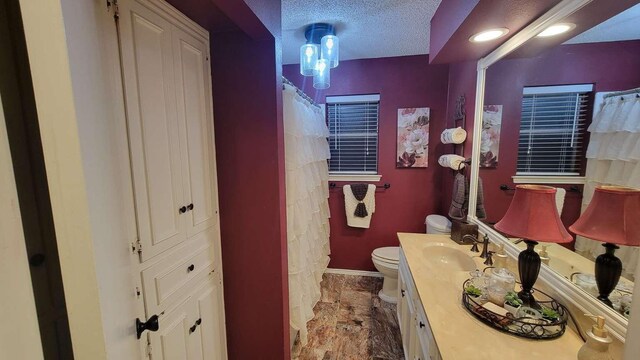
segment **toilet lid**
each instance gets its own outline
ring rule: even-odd
[[[378,248],[373,251],[373,256],[390,262],[398,262],[399,260],[399,247],[381,247],[383,248]]]

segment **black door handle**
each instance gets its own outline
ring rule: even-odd
[[[405,290],[401,290],[401,296],[404,297],[405,295]]]
[[[159,324],[158,315],[152,315],[146,322],[142,322],[139,318],[136,318],[136,326],[137,338],[139,339],[141,338],[141,334],[146,330],[147,330],[155,332],[155,331],[159,330]]]
[[[191,204],[187,205],[187,210],[193,210],[194,206],[192,202]]]
[[[198,326],[202,323],[202,319],[200,318],[197,320],[196,320],[194,325],[190,327],[189,331],[189,335],[190,334],[196,331],[197,327]]]
[[[419,323],[420,328],[424,328],[425,326],[425,325],[421,320]]]
[[[190,265],[189,265],[187,269],[189,273],[190,272],[193,271],[195,268],[196,267],[192,264]]]
[[[35,267],[39,266],[43,264],[45,260],[45,255],[40,253],[32,255],[29,259],[29,262],[31,266]]]
[[[179,208],[179,213],[182,214],[186,212],[187,211],[187,207],[185,206],[183,206]]]

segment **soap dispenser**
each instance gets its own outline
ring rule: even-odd
[[[504,244],[500,244],[499,249],[494,255],[494,266],[497,268],[506,268],[507,266],[507,260],[508,256],[505,251],[504,248]]]
[[[605,318],[602,316],[596,316],[589,314],[584,315],[592,319],[595,323],[587,333],[587,341],[581,348],[578,353],[577,358],[579,360],[613,360],[613,358],[609,352],[609,345],[612,341],[608,334],[608,330],[605,329]]]

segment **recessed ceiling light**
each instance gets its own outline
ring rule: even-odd
[[[476,34],[469,38],[469,41],[474,42],[484,42],[497,39],[507,34],[510,31],[506,28],[494,28],[496,29],[491,29],[480,32]]]
[[[575,28],[577,24],[569,23],[558,23],[560,24],[555,24],[550,26],[537,35],[537,37],[549,37],[561,34],[569,31]]]

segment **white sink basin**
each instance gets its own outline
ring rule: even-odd
[[[429,264],[452,271],[474,271],[477,267],[473,259],[463,251],[454,248],[448,247],[443,244],[435,244],[430,246],[426,246],[423,250],[423,257]]]

